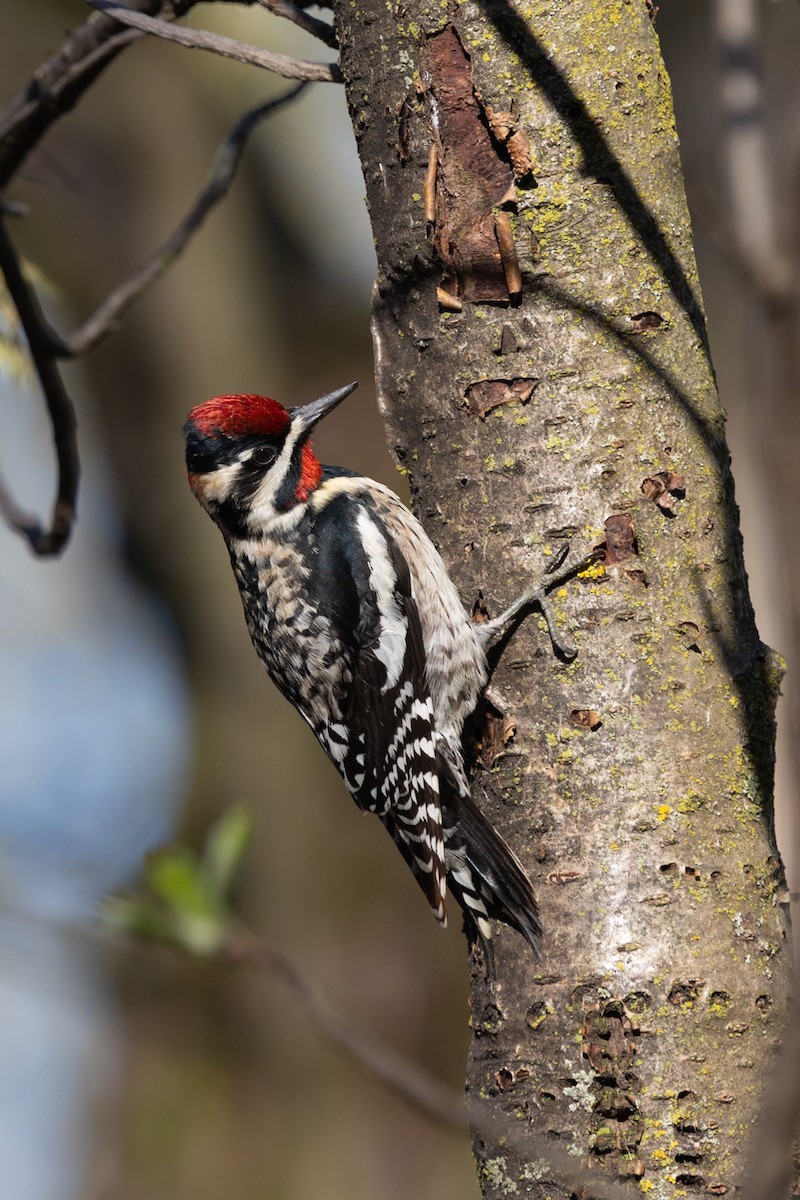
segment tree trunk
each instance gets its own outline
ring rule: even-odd
[[[543,1158],[541,1139],[613,1177],[635,1176],[642,1191],[660,1197],[731,1192],[745,1165],[744,1150],[783,1021],[790,986],[784,887],[771,825],[774,707],[782,666],[758,638],[747,591],[734,499],[685,206],[670,93],[647,0],[539,0],[433,5],[424,1],[338,0],[342,60],[378,252],[374,337],[379,396],[392,446],[409,481],[416,508],[470,607],[481,590],[491,613],[499,612],[566,545],[574,556],[604,542],[606,567],[586,571],[554,595],[559,624],[580,650],[572,664],[555,657],[541,619],[526,620],[503,651],[477,734],[476,798],[522,859],[537,889],[545,933],[544,960],[536,964],[523,940],[505,927],[497,932],[497,983],[473,970],[473,1042],[467,1084],[480,1180],[486,1197],[570,1195],[562,1167]]]

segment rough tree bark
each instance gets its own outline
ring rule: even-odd
[[[779,1037],[790,985],[784,887],[771,819],[774,711],[782,664],[758,639],[747,591],[724,429],[713,377],[681,178],[669,83],[661,60],[649,0],[339,1],[336,6],[348,98],[361,156],[380,267],[374,302],[374,337],[379,393],[391,444],[409,479],[417,511],[439,546],[469,606],[481,592],[496,613],[567,543],[574,554],[605,543],[605,571],[588,571],[556,594],[557,613],[580,650],[572,664],[557,660],[539,621],[525,621],[503,651],[477,738],[476,796],[521,856],[537,886],[546,937],[543,962],[536,964],[520,937],[499,931],[497,984],[472,971],[473,1042],[467,1082],[479,1174],[485,1196],[556,1197],[575,1191],[524,1137],[530,1129],[609,1175],[632,1178],[653,1197],[732,1193],[745,1165],[743,1152]]]

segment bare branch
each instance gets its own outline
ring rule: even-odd
[[[463,1097],[387,1046],[361,1037],[334,1016],[291,961],[248,931],[239,931],[228,939],[223,951],[225,958],[234,965],[246,966],[281,978],[300,1002],[314,1025],[367,1074],[402,1098],[425,1116],[456,1130],[470,1129],[480,1137],[500,1132],[507,1147],[524,1149],[530,1161],[537,1161],[556,1183],[579,1191],[590,1187],[593,1200],[632,1200],[632,1189],[578,1165],[573,1157],[522,1122],[511,1125],[489,1113],[479,1097],[469,1097],[469,1119]]]
[[[338,42],[335,31],[330,24],[317,18],[312,17],[301,8],[287,0],[257,0],[258,4],[278,16],[289,20],[305,31],[314,36],[333,49],[338,49]]]
[[[94,81],[124,47],[143,36],[141,32],[133,29],[120,29],[118,21],[108,16],[93,14],[88,21],[69,34],[60,48],[40,65],[27,85],[11,102],[0,119],[0,190],[5,186],[28,155],[55,121],[72,108]],[[196,0],[173,0],[167,5],[161,0],[131,0],[131,7],[145,12],[168,11],[172,15],[186,13]]]
[[[14,503],[5,488],[0,485],[0,512],[9,525],[26,538],[34,553],[41,556],[51,556],[60,552],[66,544],[72,529],[80,470],[76,431],[77,425],[73,405],[65,389],[53,356],[50,333],[35,293],[24,278],[17,255],[4,223],[0,217],[0,264],[10,296],[17,310],[43,392],[51,422],[58,465],[58,488],[49,530],[44,530],[36,518],[23,513]]]
[[[369,1042],[347,1027],[332,1014],[289,959],[251,934],[242,932],[229,939],[225,955],[231,963],[255,968],[281,978],[288,986],[319,1030],[370,1075],[400,1095],[415,1108],[441,1124],[463,1130],[467,1130],[467,1117],[462,1097],[412,1063],[396,1054],[388,1047]]]
[[[111,293],[86,322],[68,338],[61,339],[51,331],[50,349],[58,357],[76,357],[93,348],[118,327],[121,318],[131,305],[156,283],[184,250],[190,239],[201,226],[210,212],[226,195],[240,162],[250,135],[262,120],[297,97],[308,84],[301,82],[288,92],[249,111],[241,117],[218,152],[207,183],[195,202],[174,231],[140,270]]]
[[[6,145],[20,127],[24,127],[31,119],[47,108],[60,109],[57,113],[52,113],[53,119],[69,109],[74,102],[73,98],[60,104],[62,96],[82,80],[86,80],[86,86],[92,82],[98,70],[126,45],[144,36],[141,32],[131,29],[118,32],[76,62],[66,64],[62,75],[53,81],[52,85],[45,90],[40,90],[31,85],[12,103],[0,122],[0,140]]]
[[[172,41],[189,48],[205,49],[239,62],[261,67],[291,79],[324,82],[342,82],[341,73],[337,63],[326,64],[296,59],[251,45],[226,36],[174,26],[168,22],[133,11],[116,0],[85,0],[90,6],[113,17],[120,22],[143,32]]]

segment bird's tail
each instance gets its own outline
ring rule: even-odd
[[[490,919],[500,920],[518,931],[529,943],[536,958],[540,958],[542,931],[536,901],[531,883],[518,859],[463,788],[456,786],[443,788],[443,822],[446,850],[448,887],[464,912],[465,932],[472,943],[479,941],[483,950],[488,973],[492,968]]]
[[[542,933],[536,900],[531,883],[518,859],[470,797],[465,782],[458,778],[446,760],[439,759],[442,831],[444,836],[447,887],[461,908],[464,916],[464,931],[471,945],[480,945],[485,963],[487,978],[494,978],[491,920],[499,920],[517,930],[529,943],[536,958],[540,957]],[[429,874],[424,871],[413,846],[390,810],[379,816],[431,903]],[[443,907],[433,908],[442,924],[446,924]]]

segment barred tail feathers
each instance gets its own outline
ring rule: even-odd
[[[418,836],[411,837],[396,812],[390,810],[385,813],[379,813],[379,818],[394,842],[425,895],[434,914],[443,927],[447,927],[447,916],[445,907],[446,877],[443,865],[439,864],[437,853],[428,863],[420,853]],[[442,833],[440,824],[438,830],[438,840],[441,845]],[[446,852],[442,843],[440,854],[443,858]]]
[[[520,862],[470,797],[462,788],[445,786],[443,792],[443,819],[448,866],[448,882],[452,893],[464,912],[467,936],[478,934],[488,960],[491,956],[488,945],[492,935],[488,919],[500,920],[515,929],[528,941],[536,958],[540,958],[542,934],[537,905],[532,886]]]
[[[447,887],[463,911],[465,933],[471,943],[480,942],[489,975],[493,974],[490,920],[498,920],[514,928],[528,941],[536,958],[540,958],[542,932],[533,888],[520,862],[444,763],[439,773]],[[397,810],[377,814],[419,883],[441,925],[447,924],[444,908],[444,886],[437,895],[432,895],[430,866],[420,859],[418,838],[411,839]]]

